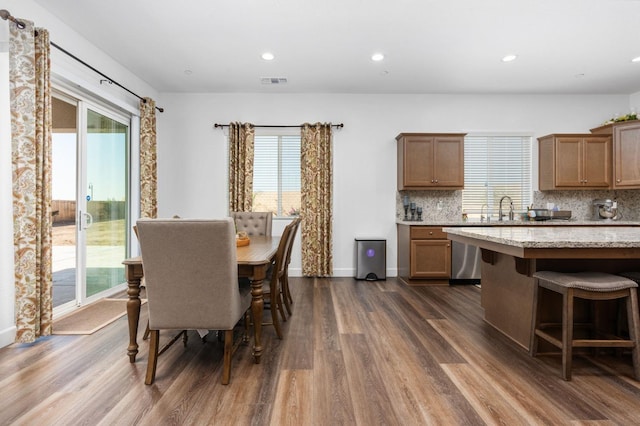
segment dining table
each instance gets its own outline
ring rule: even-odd
[[[238,271],[238,278],[250,278],[252,299],[251,306],[254,328],[254,336],[253,355],[256,363],[260,363],[263,348],[261,343],[262,333],[262,320],[264,307],[263,290],[263,282],[266,278],[268,269],[276,254],[280,238],[267,236],[250,236],[250,244],[236,247]],[[131,363],[135,362],[139,347],[137,340],[141,303],[140,295],[141,281],[144,275],[143,261],[141,256],[135,256],[124,260],[125,272],[125,277],[127,281],[127,310],[129,334],[129,344],[127,348],[127,354]]]

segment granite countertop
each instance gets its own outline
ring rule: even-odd
[[[640,248],[640,227],[619,226],[613,227],[583,226],[571,228],[553,228],[536,226],[504,227],[461,227],[443,228],[443,231],[449,234],[521,248]]]
[[[397,220],[396,224],[416,226],[449,226],[480,227],[528,227],[551,226],[640,226],[640,221],[618,221],[604,220],[598,221],[590,220],[568,219],[570,220],[552,219],[553,220],[535,221],[508,220],[500,222],[496,220],[480,222],[479,220],[470,220],[466,221],[458,220],[447,221],[435,220],[409,221]]]

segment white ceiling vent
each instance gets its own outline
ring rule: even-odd
[[[287,78],[279,77],[281,78],[276,78],[270,77],[272,78],[267,77],[263,77],[262,79],[261,77],[261,83],[267,85],[282,84],[286,84],[287,82]]]

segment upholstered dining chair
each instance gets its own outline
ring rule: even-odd
[[[237,232],[244,231],[250,236],[256,235],[257,236],[272,236],[272,224],[273,216],[272,212],[232,212],[231,216],[235,221]]]
[[[139,219],[137,223],[144,273],[149,284],[147,291],[147,302],[151,335],[148,363],[145,384],[154,383],[159,352],[159,330],[224,330],[224,345],[222,385],[230,382],[231,358],[237,346],[234,342],[234,327],[248,312],[251,302],[251,294],[249,285],[240,285],[238,281],[235,234],[235,226],[231,218],[215,220],[193,219]]]
[[[291,222],[292,228],[289,237],[289,242],[285,258],[285,263],[284,268],[281,288],[282,296],[283,303],[286,309],[288,314],[291,315],[292,313],[291,305],[293,301],[289,288],[288,278],[289,266],[291,259],[292,247],[293,247],[297,232],[301,221],[301,217],[297,217]]]

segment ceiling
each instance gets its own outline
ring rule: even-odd
[[[166,0],[34,0],[40,5],[160,92],[369,93],[493,93],[632,94],[640,91],[640,62],[631,62],[631,58],[640,57],[640,0],[214,0],[185,0],[178,2]],[[264,85],[262,78],[287,78],[287,83]],[[275,59],[268,62],[260,58],[264,51],[273,52]],[[507,54],[519,55],[515,61],[505,63],[500,59]],[[371,54],[381,52],[386,58],[379,62],[371,61]]]

